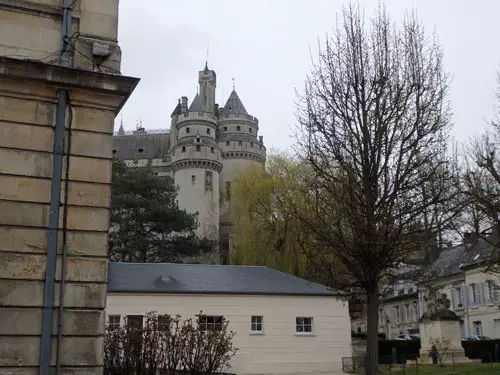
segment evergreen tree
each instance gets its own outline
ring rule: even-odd
[[[197,214],[190,214],[179,208],[176,201],[177,189],[171,177],[157,177],[150,166],[142,168],[128,168],[122,161],[117,160],[113,161],[113,175],[111,192],[109,257],[111,261],[140,262],[180,262],[183,257],[199,255],[213,250],[215,245],[212,241],[197,238],[195,231],[198,225]]]

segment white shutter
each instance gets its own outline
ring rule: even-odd
[[[477,300],[477,304],[479,305],[483,305],[484,303],[484,284],[482,283],[477,283],[476,286]]]
[[[472,285],[468,285],[467,288],[467,294],[466,292],[467,298],[467,306],[473,306],[474,302],[473,295]]]
[[[456,299],[457,301],[456,295],[457,291],[456,288],[453,287],[451,290],[450,294],[451,298],[451,305],[452,309],[454,309],[458,306],[457,305]]]

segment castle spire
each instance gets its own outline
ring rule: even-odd
[[[123,113],[121,116],[120,126],[118,131],[118,135],[121,136],[125,135],[125,133],[123,125]]]

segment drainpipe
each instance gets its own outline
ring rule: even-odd
[[[66,109],[68,105],[68,95],[67,91],[63,89],[58,89],[57,94],[56,121],[54,134],[52,174],[50,207],[49,214],[48,237],[43,306],[42,321],[42,327],[40,347],[39,375],[49,375],[49,372],[52,353],[52,340],[53,320],[55,289],[55,280],[57,257],[60,201],[62,176],[62,165],[64,149],[64,145],[66,118]],[[62,48],[60,60],[60,66],[70,67],[70,33],[72,21],[71,18],[71,6],[75,2],[71,0],[63,0],[63,19],[61,44]],[[60,334],[58,334],[58,348],[60,340]],[[56,365],[57,373],[59,369],[59,364]],[[60,311],[64,306],[60,305]],[[65,259],[65,253],[62,258]]]

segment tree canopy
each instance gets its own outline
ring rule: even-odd
[[[180,262],[183,257],[199,255],[214,250],[215,244],[210,241],[197,238],[195,231],[198,225],[196,214],[191,214],[179,208],[176,201],[177,195],[177,189],[171,177],[157,177],[150,166],[138,168],[128,168],[122,161],[114,160],[111,193],[109,256],[111,261],[139,262]]]
[[[303,185],[306,210],[295,210],[294,214],[301,224],[314,233],[316,251],[310,255],[325,261],[316,264],[341,264],[340,271],[333,274],[337,287],[348,290],[361,289],[366,294],[368,331],[367,352],[367,374],[378,374],[378,310],[381,284],[411,253],[426,245],[424,239],[440,228],[445,219],[433,212],[444,207],[449,213],[450,189],[456,179],[449,167],[447,144],[451,128],[449,107],[447,103],[448,77],[443,69],[443,53],[436,41],[426,37],[421,21],[413,14],[407,15],[401,27],[395,26],[383,7],[368,21],[356,7],[351,6],[344,10],[342,22],[322,46],[306,81],[304,93],[299,98],[297,137],[297,153],[312,170],[311,177]]]

